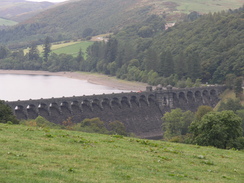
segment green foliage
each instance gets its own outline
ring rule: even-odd
[[[117,120],[112,122],[111,121],[108,125],[109,132],[110,131],[111,131],[116,134],[120,135],[127,136],[127,134],[125,126],[123,123]]]
[[[80,123],[79,123],[74,126],[73,127],[74,130],[86,132],[93,133],[99,133],[104,134],[108,133],[108,131],[105,126],[105,123],[98,118],[94,118],[90,119],[85,119]]]
[[[242,120],[242,126],[241,124],[243,132],[243,137],[244,135],[244,109],[240,109],[242,110],[237,110],[236,113]]]
[[[223,102],[221,102],[219,107],[218,110],[219,111],[227,110],[231,110],[235,112],[238,110],[244,109],[243,108],[243,106],[241,104],[239,99],[236,99],[228,98],[226,102],[221,101]]]
[[[243,94],[243,90],[242,85],[243,81],[242,77],[240,77],[235,80],[234,89],[235,93],[237,98],[241,98]]]
[[[5,102],[0,100],[0,123],[16,124],[20,123],[19,122],[13,114],[11,109],[7,104],[6,106]]]
[[[242,48],[243,41],[242,39],[243,29],[241,29],[243,24],[242,17],[243,8],[238,9],[240,10],[204,15],[192,22],[182,22],[171,28],[165,31],[156,27],[153,34],[150,33],[149,27],[155,27],[155,25],[164,24],[164,20],[158,16],[152,16],[141,23],[126,27],[112,37],[110,42],[102,44],[97,44],[92,48],[92,52],[88,52],[89,57],[89,61],[96,65],[97,71],[114,75],[115,72],[118,78],[146,82],[150,84],[159,84],[166,85],[170,83],[173,86],[185,87],[200,86],[202,82],[206,82],[223,83],[226,75],[228,75],[226,80],[230,83],[231,75],[239,76],[243,76]],[[114,62],[113,69],[111,73],[107,66],[109,62]],[[132,69],[131,60],[137,60],[137,64]],[[117,43],[113,47],[115,51],[110,48],[115,39]],[[177,76],[177,79],[172,80],[171,76]],[[91,67],[88,71],[92,71],[95,67]],[[224,45],[223,49],[219,48]]]
[[[171,110],[171,112],[166,112],[162,118],[163,122],[162,126],[163,126],[164,137],[165,139],[169,139],[175,136],[186,135],[188,132],[188,128],[191,123],[194,119],[194,115],[193,112],[189,111],[184,112],[180,109],[179,108]]]
[[[51,51],[51,42],[50,37],[46,37],[43,47],[43,53],[44,61],[47,62],[49,55]]]
[[[190,129],[193,134],[193,143],[196,143],[200,145],[208,146],[212,146],[225,149],[228,148],[232,148],[237,139],[242,136],[241,119],[241,118],[236,115],[233,111],[224,111],[220,112],[211,112],[204,115],[199,121],[195,121],[190,125]]]
[[[196,121],[200,121],[203,116],[208,113],[213,111],[213,108],[209,106],[199,106],[195,114],[195,119]]]
[[[41,116],[39,116],[35,119],[27,120],[23,120],[19,123],[21,124],[34,127],[40,127],[45,128],[60,129],[61,127],[61,126],[54,123],[50,122],[43,117]]]
[[[115,121],[111,122],[106,125],[105,122],[102,121],[98,118],[93,118],[91,119],[84,119],[81,123],[73,124],[72,123],[72,127],[70,129],[78,131],[93,133],[108,134],[114,134],[126,136],[128,135],[126,131],[126,129],[123,123],[119,121]]]

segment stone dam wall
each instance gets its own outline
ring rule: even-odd
[[[87,118],[91,118],[98,117],[107,124],[110,122],[117,120],[121,122],[125,125],[127,132],[133,133],[142,138],[159,138],[163,136],[162,127],[162,121],[161,119],[164,113],[176,108],[180,108],[183,110],[187,110],[196,111],[197,108],[202,105],[207,105],[213,107],[218,103],[220,94],[225,90],[225,86],[212,86],[197,88],[193,88],[179,89],[170,87],[164,88],[160,85],[153,89],[147,86],[146,91],[125,93],[108,94],[85,96],[79,96],[56,98],[33,100],[6,102],[11,108],[18,119],[34,119],[39,115],[54,123],[59,124],[71,117],[72,122],[78,123]]]

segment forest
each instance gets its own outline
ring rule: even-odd
[[[96,42],[87,49],[87,59],[82,58],[84,50],[80,50],[80,54],[76,57],[66,54],[56,54],[51,52],[50,47],[53,40],[50,36],[43,40],[43,47],[49,49],[40,54],[37,48],[37,43],[31,43],[29,53],[24,54],[23,50],[12,51],[2,45],[0,48],[0,69],[17,69],[59,71],[77,71],[98,72],[118,77],[118,78],[143,82],[153,85],[161,84],[165,86],[169,84],[173,86],[182,87],[197,85],[204,83],[222,84],[231,79],[240,77],[244,75],[244,9],[243,7],[235,10],[224,11],[212,14],[200,15],[196,12],[190,13],[183,22],[179,22],[175,26],[165,30],[165,19],[156,15],[149,16],[145,21],[129,26],[114,33],[107,42]]]

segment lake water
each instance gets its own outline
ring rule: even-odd
[[[100,85],[92,84],[84,80],[81,80],[57,76],[29,75],[2,74],[0,74],[0,100],[10,101],[23,100],[46,98],[59,97],[63,97],[63,96],[67,97],[98,94],[103,94],[127,92],[127,91],[120,90]]]

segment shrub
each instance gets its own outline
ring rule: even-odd
[[[3,123],[12,122],[12,124],[18,124],[19,122],[15,116],[13,114],[11,109],[7,104],[6,106],[5,102],[0,100],[0,123]]]
[[[123,123],[119,121],[115,120],[117,121],[110,122],[108,126],[108,128],[111,132],[119,135],[123,135],[126,136],[127,134],[126,129]]]

